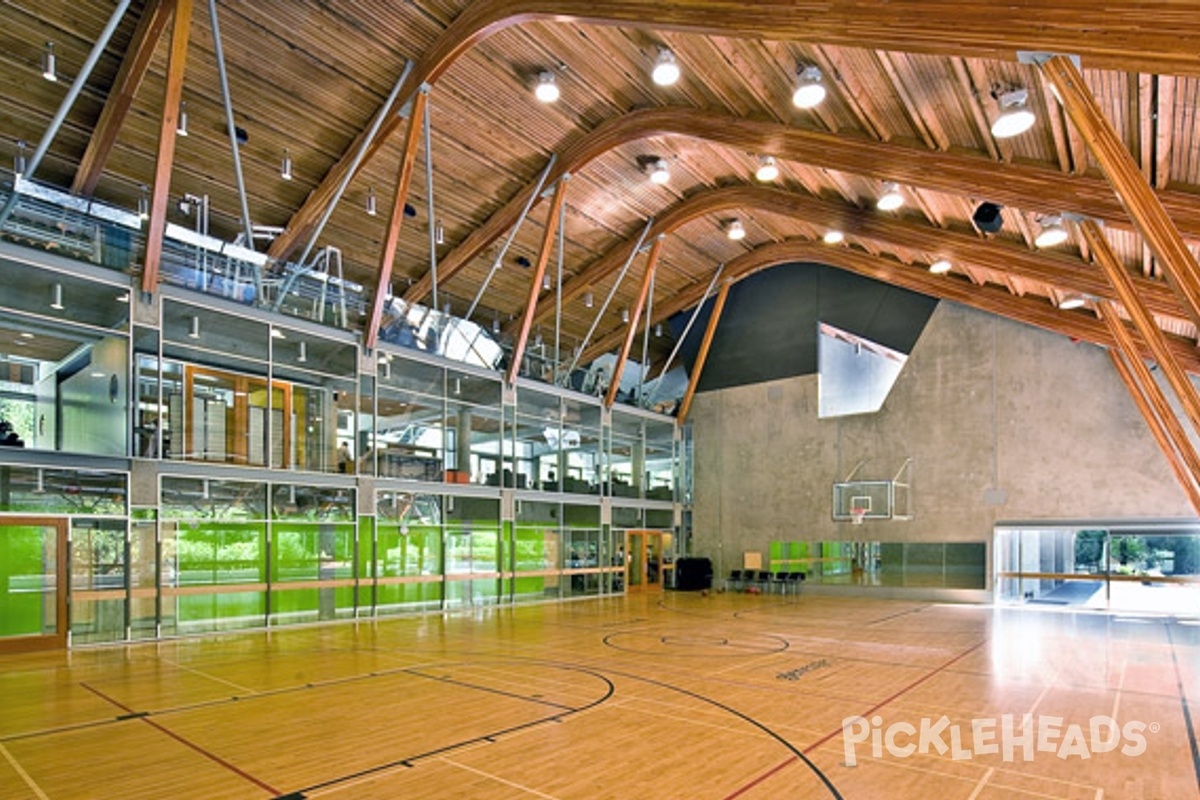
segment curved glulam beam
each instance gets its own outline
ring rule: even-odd
[[[608,121],[580,137],[561,152],[547,181],[551,182],[564,173],[578,174],[590,161],[615,148],[640,139],[669,135],[684,135],[752,152],[770,153],[780,159],[952,194],[965,194],[1025,210],[1054,214],[1070,211],[1126,228],[1133,227],[1123,207],[1106,180],[1085,176],[1067,176],[1054,169],[993,162],[985,157],[938,152],[916,147],[853,139],[779,124],[689,108],[667,107],[636,111]],[[439,262],[439,280],[444,284],[517,222],[537,183],[532,181]],[[1200,239],[1200,206],[1192,195],[1177,191],[1161,191],[1157,195],[1179,228]],[[420,303],[431,289],[428,274],[405,291],[404,300]]]
[[[959,265],[999,272],[1096,297],[1119,299],[1108,281],[1097,270],[1074,257],[1042,251],[1036,252],[994,239],[983,239],[971,234],[938,229],[772,187],[746,185],[723,188],[699,194],[681,202],[656,219],[647,238],[671,234],[684,225],[708,215],[735,209],[749,209],[796,217],[814,225],[841,230],[848,235],[944,257]],[[621,267],[638,239],[629,239],[606,253],[562,286],[562,300],[564,307]],[[1187,320],[1187,315],[1174,293],[1163,283],[1142,278],[1132,278],[1143,301],[1154,314]],[[553,312],[553,307],[540,306],[533,322],[540,322]]]
[[[772,267],[797,262],[821,263],[939,299],[947,300],[1034,326],[1078,340],[1109,348],[1117,346],[1105,325],[1089,313],[1061,311],[1045,300],[1019,297],[997,287],[976,285],[951,277],[933,275],[922,267],[907,265],[847,248],[831,248],[821,243],[806,241],[788,241],[761,246],[726,264],[725,278],[736,281]],[[654,316],[646,324],[661,322],[699,302],[706,285],[696,284],[655,307]],[[1200,357],[1193,343],[1178,337],[1170,337],[1169,345],[1177,362],[1189,372],[1200,374]],[[586,364],[617,345],[624,333],[621,327],[592,343],[581,355],[579,363]],[[1140,336],[1137,351],[1145,358],[1154,358]]]
[[[519,23],[540,20],[624,25],[719,35],[937,55],[1012,60],[1019,49],[1079,54],[1088,67],[1179,75],[1200,73],[1200,16],[1165,0],[1149,3],[1132,0],[1112,0],[1081,10],[1077,0],[1045,0],[1032,9],[998,19],[996,6],[984,3],[955,4],[951,12],[946,5],[888,0],[862,0],[852,3],[830,3],[826,0],[767,0],[755,3],[752,12],[744,5],[712,0],[487,0],[468,5],[439,37],[407,79],[399,96],[407,100],[422,83],[432,84],[470,47],[493,33]],[[365,130],[331,169],[273,244],[269,255],[284,258],[310,233],[353,161]],[[395,117],[384,124],[369,145],[364,165],[402,124]]]

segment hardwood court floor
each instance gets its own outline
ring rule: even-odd
[[[0,658],[0,798],[465,798],[489,800],[630,798],[947,798],[953,800],[1151,798],[1197,798],[1200,766],[1192,724],[1200,709],[1200,628],[1183,621],[858,599],[670,593],[304,628]],[[1001,714],[1039,720],[1051,748],[1060,748],[1076,723],[1086,738],[1093,715],[1146,724],[1144,753],[1043,752],[963,756],[973,745],[972,719],[998,740]],[[875,716],[881,734],[895,723],[959,724],[960,748],[940,754],[933,738],[950,747],[949,727],[928,739],[925,753],[872,755],[869,740],[854,749],[856,766],[847,766],[842,719]]]

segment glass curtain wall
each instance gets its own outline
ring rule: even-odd
[[[378,393],[374,423],[367,436],[359,443],[360,461],[375,465],[376,475],[386,478],[431,482],[442,480],[446,452],[445,419],[445,370],[439,366],[385,355],[380,358],[377,377]]]
[[[495,604],[501,601],[502,579],[512,569],[505,566],[513,562],[501,538],[500,500],[491,498],[460,496],[446,497],[446,521],[444,532],[445,597],[444,608],[470,607]]]
[[[276,484],[271,487],[270,564],[270,624],[325,621],[353,617],[355,610],[357,540],[355,518],[355,493],[353,489],[308,486],[293,484]]]
[[[399,491],[380,491],[377,496],[376,534],[373,546],[371,578],[374,582],[374,606],[378,614],[391,614],[409,611],[434,610],[441,608],[444,596],[443,565],[443,501],[441,496]],[[360,544],[360,552],[367,554],[367,543]]]

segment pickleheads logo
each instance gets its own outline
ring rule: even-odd
[[[1005,762],[1032,761],[1037,753],[1052,754],[1060,759],[1090,759],[1093,755],[1117,751],[1126,756],[1139,756],[1146,751],[1146,732],[1157,733],[1159,725],[1133,721],[1120,725],[1112,717],[1101,715],[1091,717],[1086,726],[1076,723],[1065,725],[1063,717],[1025,714],[1018,718],[1013,715],[971,720],[968,726],[953,722],[945,715],[935,720],[923,717],[916,726],[908,722],[896,722],[884,727],[882,717],[853,716],[844,719],[842,724],[845,764],[852,767],[857,764],[858,746],[869,742],[871,757],[882,758],[885,750],[892,757],[903,758],[917,754],[950,754],[953,760],[967,760],[976,756],[1001,755]]]

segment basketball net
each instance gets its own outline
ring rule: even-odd
[[[853,508],[850,511],[852,525],[862,525],[867,511],[867,508]]]

